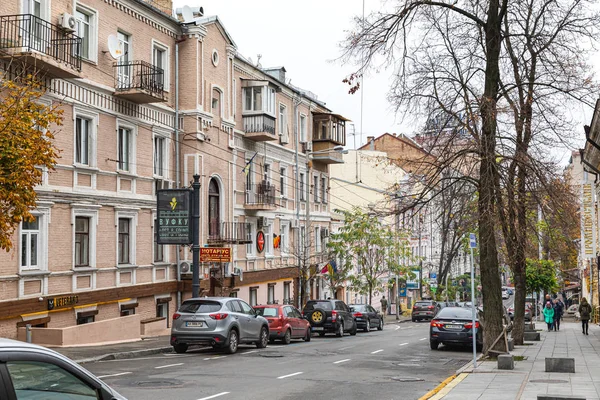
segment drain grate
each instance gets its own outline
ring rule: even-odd
[[[554,379],[534,379],[529,381],[532,383],[543,383],[554,384],[562,383],[566,383],[570,382],[566,380]]]
[[[261,357],[270,358],[279,358],[283,357],[283,354],[274,352],[261,352],[260,355]]]
[[[444,361],[444,365],[457,366],[462,366],[466,364],[470,360],[455,359],[451,359],[445,362]]]
[[[137,386],[149,388],[162,388],[178,386],[182,385],[182,382],[177,380],[149,380],[147,381],[139,381],[135,382],[136,387]]]

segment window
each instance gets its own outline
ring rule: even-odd
[[[290,283],[288,282],[284,282],[283,287],[283,300],[284,304],[289,304],[291,303],[290,294]]]
[[[299,183],[298,181],[299,187],[299,197],[301,201],[305,201],[306,200],[305,195],[305,175],[304,173],[300,173],[299,176]]]
[[[287,183],[287,171],[285,167],[281,167],[280,170],[280,192],[281,196],[286,197],[287,191],[287,187],[286,189]]]
[[[245,302],[241,300],[237,300],[237,301],[240,305],[242,309],[242,312],[247,315],[256,315],[256,314],[251,306],[250,306]]]
[[[21,267],[25,269],[35,269],[39,268],[40,248],[40,217],[34,215],[34,219],[30,222],[26,221],[22,221],[21,234]]]
[[[267,183],[271,182],[270,181],[270,164],[266,164],[266,162],[263,167],[263,181]]]
[[[75,254],[75,267],[90,266],[90,218],[79,216],[75,218],[75,244],[74,248]]]
[[[273,227],[272,223],[270,223],[264,226],[265,240],[265,252],[267,256],[272,256],[273,254]]]
[[[281,225],[281,229],[280,236],[281,234],[280,244],[280,248],[282,253],[288,253],[289,251],[289,237],[290,227],[289,223],[283,223],[282,221]]]
[[[131,67],[129,63],[131,60],[131,56],[130,36],[122,32],[117,32],[117,38],[123,50],[123,54],[120,58],[118,62],[120,66],[118,67],[117,72],[117,84],[118,88],[129,88],[131,85]]]
[[[221,110],[222,92],[217,88],[213,88],[212,93],[212,113],[215,115],[221,115]]]
[[[253,306],[257,305],[257,288],[250,288],[250,305]]]
[[[248,190],[251,190],[253,181],[253,163],[251,159],[247,159],[245,164],[247,173],[246,174],[246,186]]]
[[[77,5],[75,14],[76,22],[75,34],[82,39],[78,54],[77,55],[83,59],[88,60],[95,61],[97,57],[96,13],[92,10],[81,5]]]
[[[251,87],[247,87],[243,88],[243,112],[263,112],[274,115],[275,105],[275,90],[267,86],[255,86]]]
[[[298,243],[299,252],[301,257],[304,257],[306,249],[306,227],[301,225]]]
[[[131,220],[128,218],[118,218],[118,264],[130,264],[130,252],[131,248],[130,239],[130,230]]]
[[[314,176],[313,179],[313,188],[314,202],[318,202],[319,200],[319,178],[318,176]]]
[[[300,116],[300,120],[299,124],[300,128],[300,142],[302,143],[306,143],[307,141],[307,137],[306,126],[307,128],[306,120],[306,116],[302,114]]]
[[[169,303],[167,302],[161,302],[156,304],[156,317],[168,318],[169,316],[169,306],[168,308]]]
[[[89,165],[90,141],[90,130],[92,123],[92,121],[86,118],[76,117],[75,126],[75,163],[85,165]]]
[[[154,43],[152,50],[152,59],[153,65],[161,70],[156,77],[156,83],[158,87],[162,87],[164,90],[168,90],[169,79],[168,78],[169,64],[168,51],[167,47]]]
[[[118,169],[124,171],[130,171],[131,142],[132,133],[131,129],[123,128],[118,128]]]
[[[122,305],[121,307],[120,316],[122,317],[124,316],[135,315],[135,307],[128,305]]]
[[[8,361],[6,365],[10,379],[16,395],[16,399],[35,398],[57,399],[58,398],[75,398],[98,399],[98,392],[92,387],[79,378],[57,365],[39,361]]]
[[[246,244],[246,255],[251,257],[254,253],[254,248],[253,239],[255,235],[255,226],[252,222],[250,230],[249,228],[246,233],[246,238],[249,243]]]
[[[320,253],[322,249],[321,244],[320,229],[321,228],[317,227],[315,229],[315,251],[318,253]]]
[[[165,260],[164,253],[164,245],[158,244],[157,241],[157,224],[155,220],[154,229],[154,242],[153,259],[155,263],[165,262],[163,261]]]
[[[327,179],[326,177],[322,177],[321,180],[321,188],[320,186],[321,192],[321,200],[323,203],[327,203]]]
[[[287,136],[288,132],[287,131],[287,109],[285,105],[281,104],[279,106],[279,133],[282,138],[288,137]]]
[[[208,206],[209,208],[208,212],[209,218],[209,237],[214,238],[220,237],[220,191],[219,186],[216,179],[212,178],[209,184],[209,202]]]
[[[76,324],[79,325],[96,322],[95,321],[95,316],[99,313],[97,312],[99,311],[95,310],[93,311],[85,312],[81,312],[77,313]]]
[[[165,156],[166,152],[166,138],[159,136],[154,136],[154,176],[165,177],[165,170],[166,160]]]
[[[274,304],[275,291],[275,287],[273,284],[269,284],[268,287],[268,298],[267,300],[268,304]]]

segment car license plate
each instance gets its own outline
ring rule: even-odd
[[[445,328],[448,329],[461,329],[464,327],[461,325],[453,324],[452,324],[445,325]]]
[[[315,331],[322,331],[325,329],[322,327],[313,327],[312,330]]]
[[[201,327],[203,326],[203,322],[199,321],[192,321],[190,322],[186,322],[186,327]]]

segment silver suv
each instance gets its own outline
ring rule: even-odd
[[[227,297],[206,297],[189,299],[183,302],[178,311],[174,314],[170,342],[176,353],[185,353],[189,346],[195,344],[205,345],[209,344],[216,348],[224,348],[227,353],[231,354],[236,352],[239,344],[246,343],[255,343],[257,348],[263,348],[267,346],[269,337],[268,321],[263,317],[258,315],[250,305],[239,299]]]

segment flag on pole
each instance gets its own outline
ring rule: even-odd
[[[332,275],[337,272],[337,265],[335,261],[336,260],[330,260],[323,268],[321,271],[322,274],[328,273],[331,275]]]
[[[255,153],[252,157],[246,164],[242,171],[246,177],[248,175],[250,171],[250,167],[254,158],[256,157],[257,153],[256,151]]]

